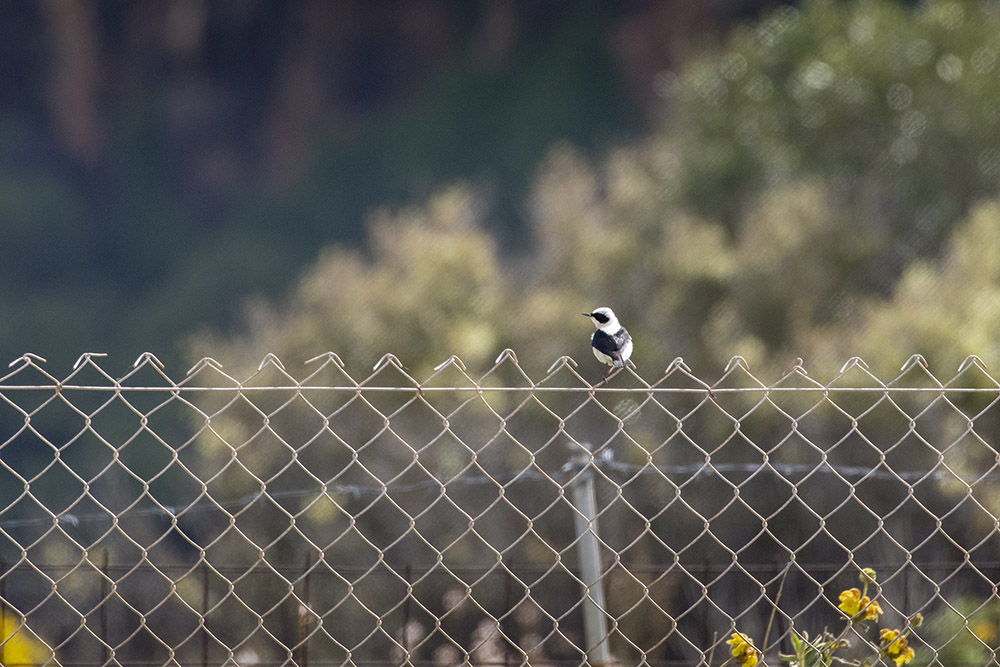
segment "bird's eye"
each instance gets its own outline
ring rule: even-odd
[[[592,313],[592,317],[602,324],[607,323],[610,319],[602,313]]]

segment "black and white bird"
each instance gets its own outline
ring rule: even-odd
[[[610,367],[609,372],[615,368],[623,368],[628,364],[633,350],[633,345],[631,337],[627,330],[621,325],[611,308],[605,307],[600,307],[589,313],[582,313],[591,319],[597,329],[592,335],[591,339],[593,352],[597,359]]]

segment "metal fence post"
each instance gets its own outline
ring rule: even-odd
[[[100,607],[99,614],[100,638],[102,645],[100,650],[101,658],[101,664],[105,666],[108,662],[109,654],[108,631],[109,627],[108,618],[108,607],[106,598],[108,594],[107,585],[109,577],[109,552],[106,548],[103,553],[101,569],[102,576],[100,584]]]
[[[298,609],[297,627],[299,656],[298,663],[301,667],[308,667],[309,659],[308,645],[311,607],[310,606],[310,577],[312,565],[312,553],[307,551],[303,580],[303,594]]]
[[[595,667],[602,667],[610,663],[607,622],[604,610],[606,606],[601,573],[601,561],[598,534],[595,487],[590,455],[580,461],[585,466],[571,485],[571,500],[575,508],[574,519],[578,540],[579,563],[584,595],[582,606],[586,649],[589,663]]]

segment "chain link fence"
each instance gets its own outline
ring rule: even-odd
[[[107,373],[100,355],[87,354],[60,380],[33,354],[15,360],[0,381],[0,665],[703,665],[750,664],[726,643],[735,631],[755,643],[760,665],[782,665],[796,638],[846,626],[843,659],[897,665],[868,623],[846,621],[838,595],[855,586],[862,567],[878,570],[878,582],[866,591],[884,612],[878,626],[908,628],[913,665],[998,665],[1000,552],[998,451],[1000,386],[975,356],[952,377],[938,380],[915,355],[894,380],[880,380],[856,357],[831,382],[816,382],[799,363],[773,384],[761,383],[737,356],[716,381],[697,378],[679,358],[654,383],[627,369],[593,385],[563,356],[542,377],[530,378],[507,349],[487,373],[473,377],[455,356],[419,380],[389,354],[362,380],[351,375],[336,354],[321,355],[294,374],[270,354],[250,378],[233,378],[212,359],[202,359],[181,380],[170,377],[155,357],[145,353],[122,378]]]

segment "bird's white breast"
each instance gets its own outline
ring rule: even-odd
[[[597,349],[597,348],[591,347],[595,357],[602,363],[608,365],[613,365],[613,358],[607,355]]]

